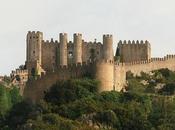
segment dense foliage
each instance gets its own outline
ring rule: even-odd
[[[0,126],[4,125],[5,119],[11,109],[12,109],[14,105],[22,101],[22,97],[20,96],[18,88],[15,87],[11,88],[7,88],[1,84],[0,85]]]
[[[143,73],[139,76],[134,77],[132,73],[129,72],[127,77],[128,81],[128,85],[127,92],[123,93],[115,92],[116,91],[97,93],[99,85],[98,81],[91,79],[73,79],[66,81],[60,81],[51,87],[52,88],[45,93],[45,98],[35,105],[31,105],[31,103],[23,101],[19,102],[18,96],[14,96],[13,100],[5,97],[9,97],[3,95],[16,95],[12,92],[3,93],[0,99],[4,101],[2,102],[4,107],[2,112],[4,116],[1,122],[1,127],[5,130],[94,130],[96,129],[105,130],[175,130],[175,106],[174,89],[175,73],[170,71],[166,69],[155,71],[151,74],[147,74]],[[11,103],[8,104],[9,100]]]

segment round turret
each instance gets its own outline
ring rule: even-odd
[[[114,60],[113,45],[113,36],[111,35],[103,35],[103,59],[113,61]]]
[[[67,34],[65,33],[60,33],[60,65],[63,66],[67,66]]]
[[[74,63],[77,64],[82,64],[82,34],[77,33],[75,34],[74,35]]]
[[[114,90],[114,63],[110,61],[100,60],[102,61],[97,62],[96,65],[96,70],[95,77],[99,82],[100,80],[99,92],[108,91],[110,91]]]

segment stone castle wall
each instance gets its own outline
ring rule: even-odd
[[[57,61],[57,57],[58,58],[56,54],[56,51],[58,47],[58,43],[53,41],[53,40],[50,41],[46,40],[48,41],[43,41],[42,44],[42,57],[41,61],[42,61],[41,65],[44,70],[47,71],[52,71],[54,67],[55,68],[56,67],[58,59]]]
[[[148,41],[142,42],[144,41],[128,41],[128,43],[126,40],[122,42],[121,40],[118,44],[120,57],[121,57],[121,62],[127,63],[129,62],[136,61],[140,61],[147,60],[151,59],[151,46],[149,42]]]
[[[126,70],[124,64],[120,63],[115,63],[114,70],[114,90],[117,91],[121,91],[124,87],[125,85],[126,87]]]
[[[100,85],[99,92],[105,91],[109,91],[113,90],[120,91],[126,86],[126,72],[131,71],[135,75],[139,75],[142,71],[147,73],[153,70],[159,70],[157,69],[167,68],[175,72],[175,55],[168,55],[163,58],[151,58],[151,46],[148,41],[142,42],[144,41],[131,41],[125,42],[120,41],[118,45],[119,52],[120,56],[120,61],[114,62],[113,45],[113,39],[112,35],[103,35],[103,44],[98,42],[87,42],[82,39],[82,35],[78,33],[74,34],[74,40],[69,42],[68,43],[67,34],[63,33],[60,34],[60,41],[53,41],[53,39],[50,41],[43,41],[43,34],[40,32],[29,32],[27,36],[27,59],[26,64],[30,78],[31,70],[36,69],[39,76],[40,75],[39,79],[30,81],[29,79],[23,95],[27,98],[31,98],[34,102],[40,99],[44,96],[44,91],[46,91],[55,83],[59,80],[66,80],[72,78],[80,78],[85,76],[86,73],[92,76],[96,79],[100,81]]]
[[[108,91],[110,91],[114,89],[113,86],[114,88],[114,65],[113,61],[103,60],[99,62],[98,61],[96,65],[95,78],[100,81],[100,87],[99,92]]]
[[[98,42],[83,42],[83,52],[82,56],[83,58],[83,62],[85,62],[89,60],[93,60],[94,57],[94,61],[95,60],[97,60],[101,59],[103,51],[102,49],[103,49],[102,43]],[[92,58],[92,53],[95,53],[93,55],[95,56],[93,57]]]
[[[88,75],[94,76],[94,70],[95,72],[94,64],[93,64],[74,65],[76,64],[69,66],[60,66],[55,72],[47,73],[46,75],[42,75],[41,77],[36,80],[29,80],[26,85],[24,92],[24,96],[26,99],[30,99],[32,102],[36,102],[43,98],[44,94],[45,91],[49,90],[50,87],[58,81],[63,80],[67,80],[73,78],[79,78],[86,77],[86,75],[90,76]]]
[[[175,71],[175,55],[167,55],[166,57],[162,58],[152,58],[152,59],[148,61],[144,61],[134,62],[126,64],[125,65],[126,72],[129,71],[130,71],[135,75],[140,75],[140,71],[141,73],[142,71],[147,73],[153,70],[159,70],[157,69],[167,68],[173,71]]]
[[[40,77],[39,79],[30,81],[28,82],[26,87],[24,93],[25,98],[29,98],[33,101],[37,101],[41,99],[44,95],[44,91],[46,91],[54,84],[59,80],[65,80],[73,78],[81,78],[87,75],[91,75],[92,76],[96,79],[100,81],[100,85],[99,92],[106,91],[116,90],[117,91],[121,91],[126,84],[126,73],[127,71],[131,71],[134,75],[140,75],[141,72],[149,73],[150,71],[165,68],[167,68],[173,71],[175,71],[175,55],[169,55],[163,58],[152,58],[151,60],[147,61],[143,61],[128,63],[113,63],[113,61],[110,61],[102,60],[95,63],[91,63],[80,65],[64,66],[57,68],[59,69],[54,72],[48,73],[47,74]]]
[[[65,33],[60,33],[59,40],[59,42],[56,40],[51,39],[50,41],[48,40],[43,40],[43,33],[41,32],[31,32],[29,31],[27,35],[27,53],[26,64],[29,71],[29,75],[31,75],[31,72],[33,68],[38,72],[43,70],[47,72],[51,72],[61,65],[63,66],[77,63],[76,64],[90,61],[99,59],[102,57],[103,49],[102,43],[96,42],[87,42],[82,39],[82,35],[78,33],[74,34],[74,38],[72,43],[72,41],[68,42],[67,34]],[[36,61],[40,65],[41,69],[37,70],[35,69],[39,69],[35,66]]]

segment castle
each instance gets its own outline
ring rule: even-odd
[[[142,71],[147,73],[151,71],[163,68],[167,68],[175,72],[175,55],[168,55],[163,58],[151,58],[151,44],[147,41],[119,41],[118,46],[115,51],[115,56],[113,50],[113,36],[108,34],[109,35],[103,35],[103,43],[97,42],[96,40],[93,42],[87,42],[83,40],[82,34],[76,33],[73,36],[73,42],[71,41],[68,42],[68,37],[66,33],[59,33],[59,41],[55,41],[52,39],[49,41],[43,41],[43,32],[31,32],[29,31],[27,35],[27,50],[25,67],[26,71],[21,71],[24,76],[23,72],[28,75],[28,80],[26,86],[24,90],[24,96],[33,100],[36,101],[42,98],[44,94],[49,88],[51,86],[59,80],[64,80],[72,78],[79,78],[87,76],[91,76],[96,79],[100,81],[100,85],[99,92],[106,91],[112,91],[110,90],[121,91],[126,85],[126,72],[131,71],[135,75],[139,75]]]

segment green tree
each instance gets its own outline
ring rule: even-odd
[[[11,102],[13,105],[18,103],[23,100],[22,99],[22,98],[19,92],[19,89],[17,87],[13,86],[14,87],[10,90],[9,94],[10,92]]]
[[[9,109],[10,109],[11,105],[11,104],[10,100],[9,95],[5,87],[4,86],[0,86],[0,116],[4,116]]]

